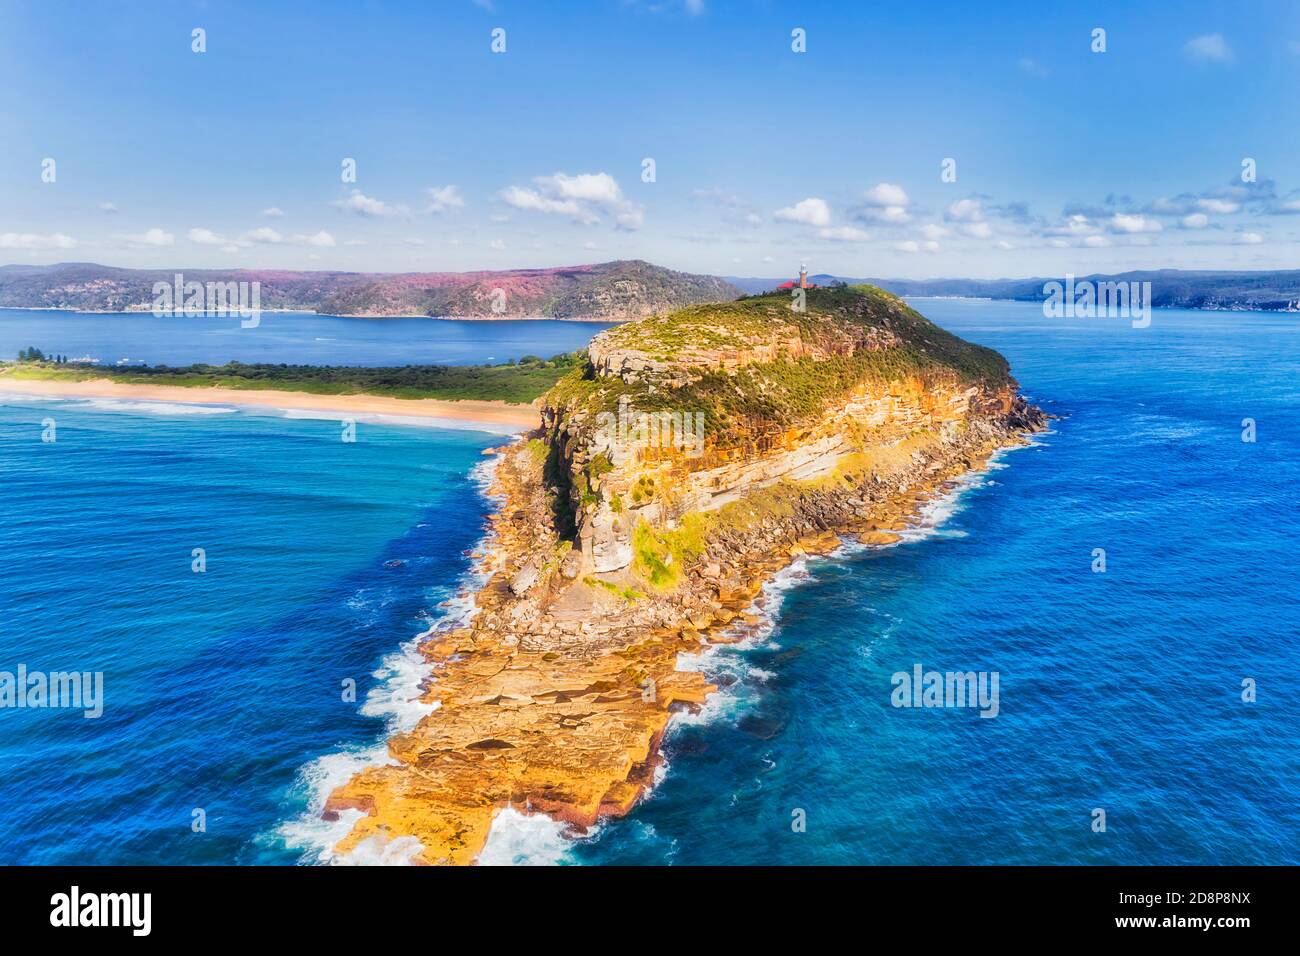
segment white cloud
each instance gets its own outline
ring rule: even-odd
[[[855,215],[860,218],[883,223],[894,224],[904,224],[910,221],[911,217],[904,206],[892,206],[876,207],[864,206],[855,211]]]
[[[594,174],[579,174],[572,176],[562,173],[556,173],[550,176],[535,178],[535,181],[547,191],[563,198],[609,204],[623,202],[621,190],[614,178],[608,174],[602,172]]]
[[[204,228],[191,228],[187,234],[189,241],[199,244],[208,245],[225,246],[230,245],[228,241],[211,230]]]
[[[283,244],[320,247],[333,247],[337,244],[334,236],[328,232],[323,230],[310,235],[300,233],[287,236],[269,227],[259,227],[245,233],[237,239],[228,239],[207,228],[194,228],[188,231],[187,238],[192,242],[203,245],[220,246],[225,252],[233,252],[242,249],[247,249],[259,244]]]
[[[1254,232],[1242,232],[1237,237],[1237,242],[1243,244],[1259,244],[1264,242],[1264,235]]]
[[[824,228],[819,231],[819,236],[824,239],[840,242],[866,242],[872,238],[870,232],[851,226],[841,226],[843,227]]]
[[[431,187],[425,190],[430,202],[426,208],[426,212],[433,213],[440,213],[453,209],[463,208],[465,204],[455,184],[439,187]]]
[[[1096,226],[1088,217],[1082,214],[1075,214],[1070,216],[1060,224],[1046,229],[1043,234],[1050,236],[1058,236],[1077,237],[1095,235],[1101,231],[1100,227]]]
[[[278,244],[284,242],[284,237],[275,229],[268,227],[260,227],[244,234],[243,238],[245,242],[257,243]]]
[[[1021,58],[1018,62],[1018,68],[1023,72],[1030,75],[1042,77],[1048,75],[1048,70],[1034,59],[1028,58]]]
[[[902,224],[910,221],[911,217],[907,210],[910,204],[910,200],[904,189],[896,184],[882,182],[866,191],[863,196],[862,204],[851,211],[849,215],[859,220],[892,224]]]
[[[919,247],[918,243],[912,240],[898,242],[893,246],[896,251],[912,254],[919,252]]]
[[[963,223],[959,228],[962,234],[972,238],[983,239],[990,238],[992,234],[992,230],[988,223],[982,222]]]
[[[829,225],[831,217],[829,206],[824,200],[814,197],[809,197],[791,206],[780,209],[774,212],[773,217],[778,220],[801,223],[814,226],[823,227]]]
[[[923,247],[927,252],[934,253],[938,253],[940,250],[940,244],[936,241],[931,240],[924,243]]]
[[[1241,207],[1240,203],[1234,201],[1217,198],[1202,198],[1197,201],[1197,206],[1204,211],[1219,214],[1231,214],[1239,211]]]
[[[549,176],[534,177],[535,188],[511,186],[501,191],[500,198],[509,205],[520,210],[566,215],[580,223],[590,225],[600,222],[604,215],[612,216],[618,228],[633,230],[643,225],[644,211],[642,207],[626,199],[615,179],[607,173],[587,173],[572,175],[558,172]]]
[[[1114,231],[1131,234],[1161,231],[1162,227],[1159,222],[1139,214],[1127,214],[1117,213],[1110,218],[1110,226]]]
[[[1090,235],[1083,240],[1083,245],[1088,247],[1097,248],[1104,247],[1110,245],[1109,241],[1106,237],[1099,235]]]
[[[1149,204],[1146,210],[1152,213],[1164,215],[1183,215],[1190,211],[1191,207],[1190,197],[1181,197],[1174,199],[1160,197]]]
[[[929,240],[936,240],[945,238],[951,234],[951,230],[938,224],[927,224],[921,227],[922,234]]]
[[[278,207],[273,206],[263,210],[261,214],[266,217],[271,218],[280,218],[284,216],[284,212]]]
[[[1011,243],[1005,240],[1000,240],[995,244],[998,249],[1006,251],[1011,250],[1015,247]]]
[[[1222,35],[1216,33],[1195,37],[1189,40],[1184,44],[1183,51],[1186,56],[1196,62],[1207,63],[1215,62],[1220,63],[1232,63],[1236,57]]]
[[[984,220],[984,211],[980,200],[968,198],[959,200],[951,204],[945,214],[945,218],[951,221],[968,222],[978,222]]]
[[[114,214],[119,211],[115,203],[111,202],[101,202],[98,206],[99,209],[106,214]]]
[[[9,233],[0,233],[0,249],[11,249],[39,250],[48,249],[73,249],[77,244],[76,240],[71,237],[61,233],[55,233],[44,235],[29,233]]]
[[[500,251],[506,249],[506,244],[501,239],[495,239],[489,242],[489,245],[491,249]]]
[[[885,206],[908,206],[910,201],[904,189],[897,184],[885,183],[879,183],[866,192],[864,197],[866,201],[874,205]]]
[[[1208,216],[1203,213],[1193,213],[1186,216],[1181,220],[1181,224],[1184,228],[1191,229],[1202,229],[1207,227],[1209,222]]]
[[[376,198],[366,196],[358,189],[354,189],[348,198],[334,201],[334,205],[357,214],[372,217],[389,217],[406,215],[408,211],[405,206],[387,203]]]
[[[174,235],[156,227],[146,230],[143,234],[125,235],[119,235],[115,237],[134,245],[161,247],[174,245]]]
[[[629,208],[622,212],[616,214],[616,224],[621,229],[632,231],[640,228],[644,223],[644,211],[642,207],[629,204]]]

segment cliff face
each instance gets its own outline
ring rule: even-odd
[[[551,390],[539,435],[501,451],[495,488],[504,500],[494,519],[489,583],[477,596],[479,614],[467,628],[433,633],[422,649],[433,670],[425,700],[439,707],[413,730],[390,740],[392,764],[365,771],[330,796],[326,816],[357,815],[338,852],[391,849],[401,837],[418,863],[470,863],[485,843],[495,814],[504,806],[549,814],[581,830],[606,815],[628,813],[653,779],[660,740],[674,709],[697,706],[712,690],[701,673],[677,671],[677,655],[736,638],[734,627],[748,623],[766,577],[798,554],[832,551],[846,534],[876,545],[893,542],[927,497],[952,487],[952,480],[1041,425],[1042,414],[1022,401],[1001,357],[940,331],[900,301],[871,288],[810,293],[807,312],[791,314],[786,297],[766,296],[649,319],[603,333],[592,345],[590,362]]]
[[[790,316],[789,300],[780,295],[761,296],[725,307],[699,309],[603,332],[589,346],[590,365],[554,391],[542,415],[548,444],[554,449],[553,470],[564,483],[584,572],[619,572],[633,565],[635,529],[674,527],[683,515],[709,513],[783,481],[812,481],[840,473],[876,474],[875,462],[903,445],[931,447],[940,456],[970,442],[972,428],[979,438],[1029,424],[1033,413],[1024,407],[999,355],[956,339],[931,325],[897,299],[875,290],[810,292],[806,312]]]

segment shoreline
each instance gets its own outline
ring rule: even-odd
[[[77,381],[19,379],[0,374],[0,392],[58,399],[118,399],[200,405],[232,405],[326,412],[344,415],[374,415],[447,420],[488,425],[520,431],[535,429],[540,421],[538,409],[533,405],[517,405],[499,401],[424,399],[408,399],[367,394],[327,395],[296,391],[269,389],[238,389],[204,386],[151,385],[115,382],[109,379],[88,379]]]

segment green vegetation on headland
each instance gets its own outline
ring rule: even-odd
[[[586,365],[585,352],[566,353],[547,359],[527,355],[516,363],[466,366],[432,365],[393,367],[366,367],[228,363],[220,366],[209,365],[120,367],[56,362],[36,349],[24,349],[17,363],[10,364],[3,373],[21,379],[74,380],[108,379],[120,383],[257,390],[264,389],[331,395],[365,394],[410,399],[501,401],[518,404],[529,404],[573,368]]]
[[[794,311],[790,292],[775,292],[717,304],[695,306],[633,322],[602,333],[592,345],[593,354],[632,353],[654,367],[638,372],[630,382],[626,375],[602,375],[591,365],[574,367],[547,396],[549,404],[592,412],[613,411],[624,396],[637,412],[675,410],[704,412],[707,432],[722,446],[755,434],[798,426],[816,420],[826,408],[866,382],[890,382],[917,376],[925,383],[941,378],[958,383],[996,388],[1010,382],[1008,362],[993,350],[964,341],[930,322],[900,299],[871,285],[808,289],[804,311]],[[768,348],[775,359],[765,360],[756,349]]]

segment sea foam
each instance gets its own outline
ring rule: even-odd
[[[434,669],[418,649],[434,633],[466,626],[478,611],[473,597],[486,583],[491,573],[483,560],[477,561],[457,580],[454,597],[440,603],[440,613],[430,616],[430,626],[384,658],[372,674],[377,680],[359,709],[363,715],[382,718],[385,725],[380,741],[374,744],[327,754],[300,768],[292,791],[307,802],[302,813],[278,825],[273,834],[288,847],[302,851],[301,863],[404,865],[422,848],[415,838],[400,838],[385,842],[372,839],[363,841],[349,854],[336,854],[334,848],[364,814],[351,810],[340,813],[336,821],[323,820],[321,815],[330,794],[363,770],[395,762],[388,753],[386,740],[394,734],[408,732],[441,705],[424,701],[424,686],[434,677]],[[473,466],[469,477],[479,493],[488,498],[498,458],[490,457]],[[475,546],[475,552],[490,552],[493,536],[489,533]]]

